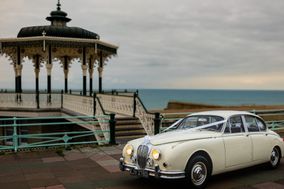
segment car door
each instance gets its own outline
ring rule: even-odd
[[[249,115],[245,115],[244,118],[245,125],[247,128],[249,136],[250,137],[252,141],[253,157],[253,161],[264,160],[269,160],[270,155],[271,151],[272,150],[269,136],[266,131],[266,126],[264,122],[260,119],[257,117]]]
[[[252,161],[252,146],[251,139],[248,137],[244,127],[243,120],[241,115],[237,115],[229,118],[226,125],[223,136],[226,158],[226,167],[236,166],[239,165],[248,163]]]

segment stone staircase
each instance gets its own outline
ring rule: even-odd
[[[146,133],[139,120],[139,119],[131,117],[125,117],[123,118],[117,118],[116,121],[116,139],[117,143],[126,143],[131,140],[143,137],[147,134]]]

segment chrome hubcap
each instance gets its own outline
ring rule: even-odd
[[[207,174],[207,169],[205,164],[201,162],[197,162],[193,167],[191,171],[191,179],[194,185],[199,185],[204,184],[202,183],[206,180]]]
[[[270,163],[271,161],[272,166],[276,166],[279,160],[279,154],[278,150],[274,148],[271,154]]]

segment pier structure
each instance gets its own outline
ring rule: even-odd
[[[95,33],[79,27],[70,27],[67,25],[71,20],[63,10],[62,12],[60,0],[58,2],[56,10],[52,11],[46,20],[50,21],[50,25],[26,27],[22,28],[19,32],[17,38],[4,38],[0,39],[0,56],[6,56],[9,60],[15,71],[15,88],[14,92],[0,91],[0,118],[14,117],[25,118],[52,116],[80,116],[93,116],[98,121],[97,124],[76,124],[83,128],[92,131],[107,131],[114,129],[115,134],[123,139],[128,140],[140,137],[146,134],[152,135],[158,131],[154,129],[159,123],[159,114],[148,112],[138,95],[138,92],[119,91],[112,91],[108,93],[103,90],[103,71],[108,61],[113,57],[117,55],[118,46],[102,41],[99,35]],[[82,89],[80,93],[74,94],[68,87],[68,80],[71,63],[81,64],[82,74]],[[26,93],[22,86],[22,82],[25,78],[21,77],[25,58],[32,62],[34,67],[35,83],[34,91]],[[60,92],[53,90],[51,81],[53,65],[58,62],[60,62],[64,76],[64,89]],[[47,88],[43,93],[39,88],[39,76],[41,69],[46,69],[47,73]],[[95,132],[94,134],[97,141],[110,141],[111,133],[101,133]],[[96,67],[98,72],[98,90],[93,90],[93,80]],[[106,117],[116,122],[116,128],[111,128],[111,123],[105,120]],[[0,136],[9,133],[13,133],[13,131],[6,132],[4,127],[0,127]],[[79,118],[70,119],[67,121],[79,123],[81,119]],[[21,133],[22,127],[19,127],[19,131],[14,130],[14,134]],[[24,128],[24,133],[34,132]],[[87,86],[87,76],[89,76],[89,89]],[[39,133],[43,130],[40,129],[35,132]]]

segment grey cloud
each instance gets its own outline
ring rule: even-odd
[[[87,0],[81,1],[76,0],[72,1],[62,1],[64,11],[73,19],[69,26],[79,26],[99,33],[104,40],[118,44],[120,47],[118,56],[110,60],[105,70],[105,86],[111,88],[144,88],[151,87],[156,88],[168,86],[164,83],[172,82],[174,87],[175,81],[179,83],[182,79],[195,81],[205,74],[213,78],[244,75],[252,74],[252,80],[254,75],[264,75],[264,79],[274,74],[281,78],[279,71],[284,69],[284,59],[282,55],[284,51],[284,1],[280,0],[267,1],[263,0],[201,0],[181,0],[177,1],[163,0],[95,0]],[[55,6],[56,2],[40,0],[16,0],[12,1],[4,0],[0,9],[0,22],[1,28],[0,37],[15,36],[20,28],[26,25],[35,25],[48,24],[44,19]],[[75,64],[72,68],[74,75],[70,82],[71,86],[80,88],[81,71]],[[274,85],[274,89],[284,88],[278,84],[270,83],[258,87],[266,89]],[[60,80],[63,70],[55,71],[55,77]],[[5,19],[3,15],[9,16],[9,20]],[[223,86],[219,82],[216,87]],[[236,83],[237,88],[242,85]],[[15,11],[11,13],[12,7]],[[248,85],[243,88],[252,87]],[[204,88],[209,87],[203,84]],[[4,65],[0,65],[1,70]]]

